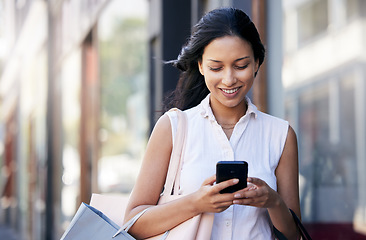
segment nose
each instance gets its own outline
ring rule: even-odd
[[[229,87],[234,85],[237,81],[235,75],[234,76],[234,71],[231,69],[226,69],[226,71],[224,73],[223,80],[222,78],[222,83]]]

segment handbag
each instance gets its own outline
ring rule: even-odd
[[[303,240],[312,240],[312,239],[304,226],[301,221],[298,217],[293,211],[294,210],[289,209],[298,228],[301,236]]]
[[[289,209],[289,210],[291,213],[297,227],[301,236],[301,239],[304,240],[312,240],[311,236],[310,235],[307,231],[305,227],[304,226],[301,221],[296,214],[297,213],[294,213],[292,209]],[[274,233],[276,237],[276,239],[281,240],[287,240],[287,238],[279,231],[274,227],[273,226]]]
[[[177,108],[174,108],[169,111],[176,111],[178,118],[178,123],[176,135],[174,142],[167,174],[164,187],[164,190],[159,199],[158,205],[166,203],[184,196],[178,194],[180,183],[180,170],[182,166],[184,149],[187,130],[187,123],[186,114]],[[203,213],[185,221],[172,229],[160,235],[148,238],[148,240],[166,239],[169,240],[196,240],[210,240],[214,217],[214,213]],[[121,212],[124,212],[127,205],[126,196],[112,196],[93,194],[91,200],[91,205],[103,211],[103,213],[116,222],[120,222],[124,219]]]
[[[149,209],[146,209],[138,214],[124,225],[121,228],[115,223],[106,216],[100,211],[93,207],[88,205],[89,204],[82,203],[79,208],[68,227],[61,238],[61,240],[86,240],[84,239],[103,240],[113,239],[120,240],[136,240],[128,232],[129,228],[134,224],[141,215],[145,213]]]

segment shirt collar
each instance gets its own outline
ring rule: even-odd
[[[201,101],[200,105],[201,109],[201,114],[204,118],[208,118],[212,121],[215,121],[215,117],[214,116],[211,108],[209,103],[210,101],[210,94],[209,94]],[[250,99],[246,95],[246,99],[248,107],[246,114],[242,117],[248,116],[246,115],[250,116],[253,115],[256,119],[258,115],[258,110],[256,106],[252,103]]]

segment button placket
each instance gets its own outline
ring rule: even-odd
[[[225,212],[224,224],[226,233],[229,238],[227,239],[231,239],[232,235],[232,224],[234,212],[234,207],[233,205],[229,207]]]
[[[225,159],[221,159],[224,160],[233,160],[234,154],[234,152],[230,142],[227,138],[221,127],[217,122],[212,120],[211,123],[212,126],[222,149],[223,151],[223,155]]]
[[[244,133],[248,125],[250,120],[251,114],[247,115],[245,115],[241,120],[240,118],[238,125],[234,130],[233,134],[230,140],[230,141],[233,151],[235,150],[238,143],[241,137]]]

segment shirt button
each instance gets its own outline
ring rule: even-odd
[[[225,222],[227,228],[228,227],[230,226],[230,222],[228,221]]]

